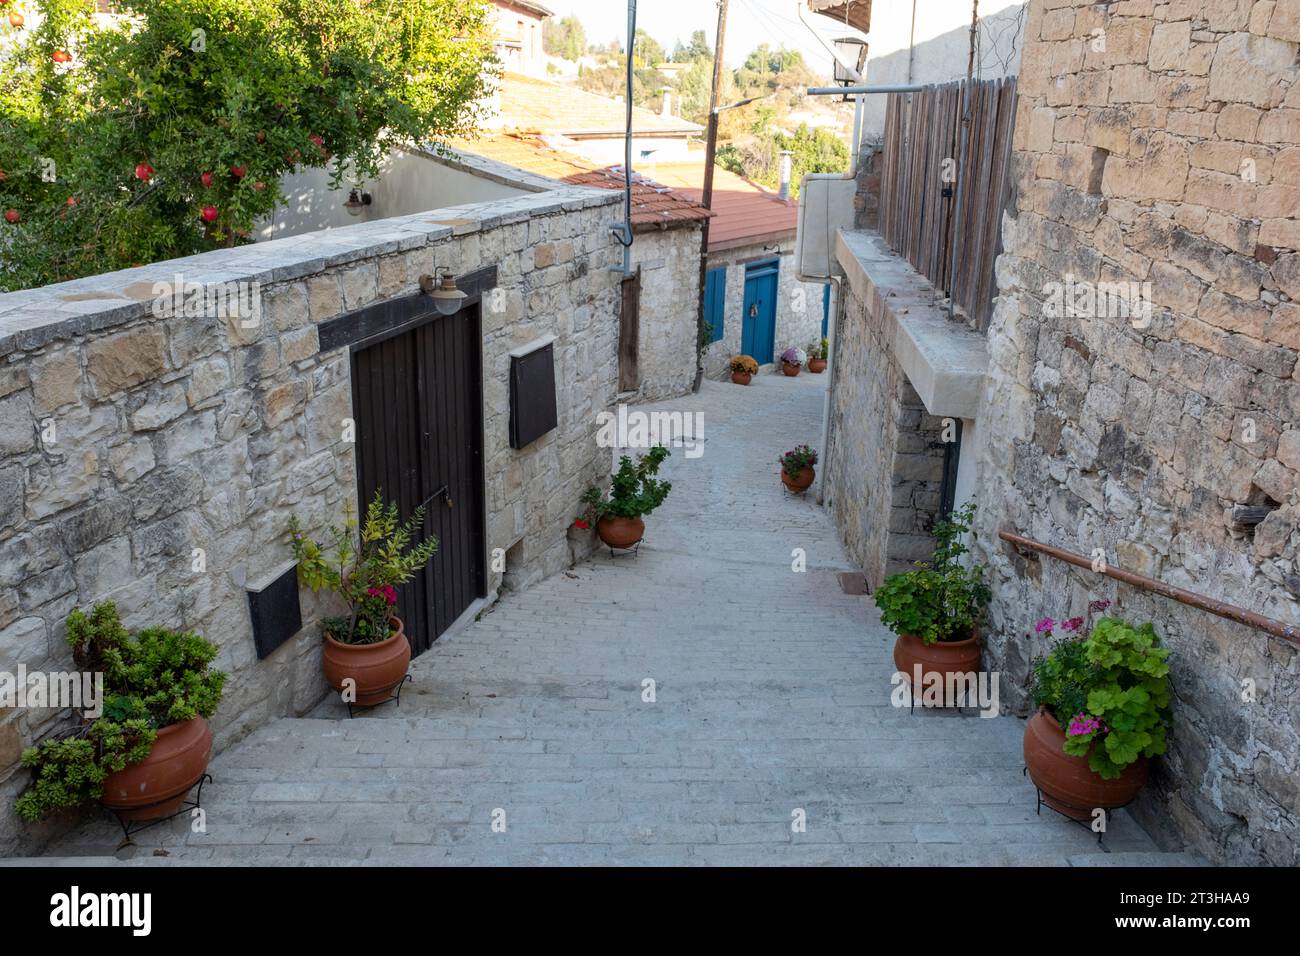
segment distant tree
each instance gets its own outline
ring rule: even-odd
[[[847,170],[850,157],[848,146],[839,136],[825,128],[812,129],[802,123],[792,135],[771,129],[769,124],[774,111],[768,107],[758,111],[753,133],[747,137],[719,148],[717,159],[718,165],[772,189],[779,189],[781,152],[788,149],[792,154],[791,197],[797,199],[802,178],[808,173],[843,172]]]
[[[693,62],[701,60],[713,61],[713,51],[708,42],[705,32],[701,30],[697,30],[692,33],[689,44],[683,46],[679,41],[674,52],[673,62]]]
[[[635,34],[635,57],[638,66],[647,67],[653,67],[668,61],[668,55],[662,45],[644,30],[638,29]]]
[[[577,61],[587,50],[587,41],[585,31],[580,20],[574,14],[558,19],[550,17],[543,21],[543,47],[548,54],[572,61]]]

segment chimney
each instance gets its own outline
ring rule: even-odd
[[[663,93],[661,116],[668,117],[672,116],[672,92],[666,89]]]
[[[792,168],[792,154],[790,150],[783,150],[781,153],[780,170],[780,185],[779,192],[780,198],[788,200],[790,196],[790,191]]]

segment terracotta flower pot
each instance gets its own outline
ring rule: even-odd
[[[204,776],[211,756],[212,737],[207,721],[201,717],[161,728],[147,757],[142,761],[110,775],[105,780],[101,803],[127,821],[145,821],[159,819],[175,813],[180,807],[191,788]]]
[[[797,476],[792,477],[783,467],[780,471],[781,481],[791,492],[802,493],[812,484],[815,478],[815,469],[810,466],[802,469]]]
[[[396,629],[387,640],[370,644],[344,644],[326,635],[322,661],[325,677],[332,688],[341,692],[345,689],[344,680],[351,677],[355,683],[356,698],[352,703],[361,706],[374,706],[388,699],[407,674],[411,657],[410,644],[405,635],[402,620],[392,616],[391,621]]]
[[[896,641],[893,654],[896,667],[909,683],[913,683],[916,675],[921,674],[921,686],[913,692],[924,692],[926,685],[935,681],[928,675],[937,674],[947,701],[948,675],[979,673],[981,659],[978,635],[973,632],[971,637],[958,641],[926,644],[918,637],[910,635],[899,635]]]
[[[818,374],[824,372],[827,367],[827,361],[823,359],[814,358],[809,360],[808,365],[808,370],[812,373]]]
[[[644,536],[645,525],[642,518],[629,518],[610,516],[599,518],[596,524],[597,533],[601,540],[608,546],[616,548],[628,548],[640,541]]]
[[[736,384],[743,385],[749,385],[752,379],[752,373],[732,371],[731,376],[731,381]]]
[[[1044,803],[1077,821],[1091,822],[1095,808],[1110,810],[1131,802],[1146,783],[1148,776],[1148,760],[1142,757],[1125,768],[1118,779],[1105,780],[1090,769],[1087,758],[1067,754],[1062,750],[1066,735],[1056,720],[1042,707],[1026,723],[1023,741],[1023,755],[1029,776],[1042,793]]]
[[[783,361],[782,366],[784,374],[791,377],[797,376],[801,370],[801,366],[797,364]]]

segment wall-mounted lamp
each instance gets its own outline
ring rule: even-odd
[[[347,212],[353,216],[359,216],[367,206],[371,205],[372,201],[372,195],[366,192],[360,192],[355,188],[350,190],[349,196],[343,205]]]
[[[450,272],[442,271],[431,275],[421,275],[419,282],[420,290],[429,296],[438,312],[445,317],[455,314],[469,295],[456,287],[455,278]]]

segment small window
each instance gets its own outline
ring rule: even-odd
[[[558,423],[553,348],[554,336],[549,336],[511,351],[510,382],[510,444],[512,448],[522,448],[556,428]]]

